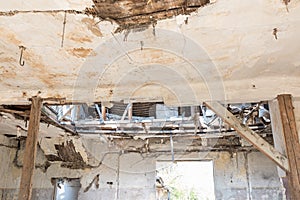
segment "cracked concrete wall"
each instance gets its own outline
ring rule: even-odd
[[[270,160],[265,156],[259,152],[238,152],[240,153],[229,154],[223,153],[218,155],[218,159],[215,159],[214,165],[215,169],[215,177],[216,199],[233,200],[241,199],[256,200],[280,199],[285,199],[284,195],[284,191],[281,183],[277,173],[276,165]]]
[[[83,144],[95,159],[99,161],[99,166],[94,166],[94,168],[76,169],[62,168],[60,162],[55,162],[50,165],[45,172],[40,168],[36,168],[34,173],[33,200],[47,199],[51,199],[54,191],[54,187],[51,183],[51,178],[67,177],[68,178],[80,178],[82,187],[79,193],[79,200],[89,199],[94,200],[105,199],[155,199],[155,169],[157,160],[171,160],[171,152],[142,153],[121,151],[123,147],[135,144],[138,146],[144,144],[140,140],[127,142],[105,142],[93,136],[83,138]],[[255,199],[264,200],[284,199],[283,194],[283,190],[277,172],[275,164],[259,152],[251,151],[253,152],[197,152],[189,153],[184,151],[175,155],[175,159],[214,160],[214,169],[215,191],[217,200],[244,199],[254,200]],[[16,155],[19,143],[14,140],[1,135],[1,140],[0,151],[1,151],[0,158],[2,161],[0,167],[0,196],[2,200],[10,199],[16,199],[17,195],[21,172],[21,168],[15,165]],[[44,161],[42,156],[38,156],[38,163],[43,163]],[[99,180],[95,179],[98,174]],[[16,158],[20,160],[21,156]]]

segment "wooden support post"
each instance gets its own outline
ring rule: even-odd
[[[271,145],[256,133],[249,128],[249,127],[245,125],[231,113],[223,106],[217,102],[205,102],[205,105],[218,115],[225,122],[230,126],[236,130],[239,135],[240,135],[254,146],[260,151],[272,160],[282,168],[283,170],[288,171],[289,169],[288,161],[286,157],[279,152]]]
[[[276,99],[274,99],[268,102],[269,106],[269,110],[271,121],[272,132],[274,144],[275,149],[284,155],[287,156],[286,152],[284,135],[283,134],[283,130],[281,118],[279,109],[278,100]],[[279,168],[278,171],[279,178],[280,177],[286,177],[286,172],[283,170]]]
[[[32,100],[30,115],[29,124],[26,142],[25,151],[24,151],[22,172],[18,200],[29,200],[31,199],[32,187],[32,183],[33,173],[35,166],[35,162],[37,147],[38,134],[40,121],[41,112],[42,104],[42,99],[39,97],[33,97]]]
[[[288,194],[288,198],[292,200],[300,199],[300,150],[299,137],[297,131],[295,117],[293,109],[294,109],[291,95],[278,95],[277,97],[279,108],[279,113],[280,113],[283,130],[286,152],[288,158],[290,169],[287,173],[287,181],[288,189],[287,187]]]

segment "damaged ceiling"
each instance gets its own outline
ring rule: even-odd
[[[148,24],[156,25],[157,21],[173,17],[182,14],[186,15],[197,10],[199,8],[211,2],[208,0],[194,0],[190,1],[184,0],[167,0],[163,1],[155,0],[141,1],[135,0],[115,1],[107,0],[109,1],[93,0],[95,4],[94,11],[90,10],[94,15],[103,19],[116,21],[120,26],[116,32],[124,29],[133,28],[137,28],[143,25],[150,25]]]
[[[300,95],[300,58],[298,54],[300,47],[299,37],[300,25],[300,1],[292,1],[287,5],[281,1],[269,0],[265,1],[257,0],[252,1],[222,0],[208,2],[204,0],[184,1],[157,1],[153,0],[143,1],[115,1],[69,0],[36,2],[30,1],[13,0],[0,2],[0,78],[1,104],[29,104],[28,98],[38,95],[44,98],[57,98],[64,99],[68,102],[86,102],[133,101],[163,101],[169,105],[199,105],[199,103],[213,99],[231,102],[247,102],[273,99],[279,93],[289,93],[296,97]],[[24,45],[25,51],[19,48]]]

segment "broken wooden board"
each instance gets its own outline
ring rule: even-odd
[[[182,14],[188,14],[197,10],[198,8],[210,3],[210,0],[193,0],[189,1],[183,0],[166,0],[162,1],[152,0],[145,0],[141,1],[135,0],[126,0],[116,1],[108,0],[104,1],[98,0],[93,0],[95,4],[94,13],[90,8],[89,10],[95,15],[101,18],[106,19],[110,19],[116,21],[120,25],[121,29],[137,27],[147,24],[152,24],[159,20],[170,18],[177,15]]]

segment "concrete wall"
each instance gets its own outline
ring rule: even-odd
[[[52,199],[54,191],[54,187],[51,183],[51,178],[67,177],[68,178],[80,178],[82,187],[79,193],[79,200],[119,199],[123,200],[132,199],[136,199],[151,200],[155,199],[155,172],[156,160],[170,160],[171,156],[169,152],[159,153],[131,153],[121,150],[124,146],[139,145],[139,141],[123,144],[120,142],[110,143],[106,143],[95,137],[93,138],[85,138],[83,141],[89,152],[99,161],[100,165],[89,169],[74,169],[62,168],[59,162],[51,164],[46,170],[40,167],[35,170],[34,181],[33,200],[39,200]],[[233,153],[225,152],[192,152],[194,153],[180,152],[175,154],[175,159],[188,159],[199,160],[208,159],[214,161],[215,192],[217,200],[236,200],[240,199],[259,200],[279,200],[283,199],[283,190],[277,172],[275,164],[260,153],[251,151],[253,152],[237,152]],[[18,151],[18,143],[14,140],[1,136],[0,155],[1,164],[0,167],[0,199],[5,200],[11,200],[16,199],[17,195],[21,172],[21,168],[16,164],[20,160],[22,156],[16,156]],[[37,163],[41,166],[45,161],[41,150],[39,150]],[[94,179],[99,173],[99,183]]]
[[[215,159],[215,177],[216,199],[232,200],[243,199],[259,200],[266,199],[283,199],[283,189],[281,185],[280,181],[278,177],[276,167],[272,161],[259,152],[240,152],[232,155],[224,153],[219,154],[217,159]]]

